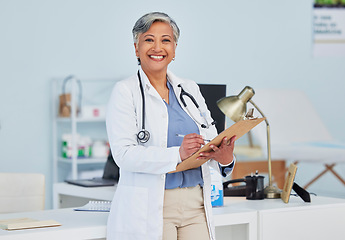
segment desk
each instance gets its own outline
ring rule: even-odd
[[[57,221],[62,224],[62,226],[56,227],[41,228],[21,230],[8,231],[0,229],[0,240],[26,240],[30,239],[41,240],[62,240],[60,239],[69,240],[94,239],[105,239],[106,225],[108,213],[100,212],[83,212],[75,211],[72,209],[60,209],[58,210],[50,210],[34,212],[29,212],[6,214],[1,214],[0,219],[6,219],[27,217],[39,220],[48,220],[52,219]]]
[[[217,240],[256,240],[258,232],[257,229],[257,211],[252,209],[245,206],[240,206],[237,204],[233,204],[230,197],[226,197],[223,207],[216,207],[212,209],[213,211],[214,220],[216,235]],[[246,200],[242,198],[242,201],[246,201]]]
[[[9,231],[4,230],[0,230],[0,240],[25,240],[29,239],[42,240],[59,240],[63,239],[66,240],[105,239],[106,235],[106,226],[108,213],[100,212],[85,212],[75,211],[69,207],[64,209],[48,210],[44,211],[20,213],[4,214],[0,215],[0,219],[6,219],[26,217],[41,220],[47,220],[52,219],[60,222],[63,226],[56,227]],[[227,239],[240,240],[253,240],[257,239],[257,214],[255,210],[239,207],[228,202],[226,206],[213,209],[216,229],[217,240]]]
[[[258,221],[257,231],[258,233],[257,240],[288,240],[311,239],[315,240],[336,239],[344,239],[345,233],[344,221],[345,209],[345,199],[332,198],[317,196],[318,197],[312,196],[311,203],[306,203],[298,197],[293,197],[292,195],[288,204],[283,203],[281,199],[249,200],[245,200],[242,198],[225,198],[226,204],[230,203],[234,206],[251,209],[257,211]]]
[[[213,208],[217,240],[236,240],[240,239],[255,240],[274,240],[278,239],[283,240],[288,240],[311,239],[315,240],[334,239],[342,239],[345,234],[345,230],[343,218],[345,214],[345,199],[340,199],[312,196],[312,203],[304,203],[300,198],[292,197],[289,204],[285,204],[279,199],[251,200],[247,200],[241,197],[225,197],[224,202],[224,207]],[[37,240],[46,239],[52,240],[59,239],[72,240],[87,239],[105,239],[106,233],[106,225],[108,213],[96,212],[77,212],[69,209],[63,209],[51,210],[36,212],[5,214],[0,215],[0,219],[6,219],[24,217],[28,217],[40,220],[54,219],[63,225],[59,227],[10,231],[0,230],[0,240],[22,240],[33,239]]]

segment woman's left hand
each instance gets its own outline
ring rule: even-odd
[[[236,138],[236,136],[234,136],[228,141],[227,137],[224,137],[219,147],[216,146],[212,144],[210,146],[213,151],[207,152],[201,152],[198,157],[197,159],[213,159],[223,165],[227,165],[231,163],[233,161],[233,157],[234,145]]]

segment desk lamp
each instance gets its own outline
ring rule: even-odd
[[[268,165],[269,185],[265,189],[265,198],[280,198],[280,190],[272,185],[272,176],[271,155],[270,132],[270,127],[267,119],[262,112],[257,106],[251,99],[255,93],[254,89],[248,86],[246,86],[238,95],[225,97],[217,101],[217,105],[222,112],[233,121],[237,122],[245,118],[246,110],[246,106],[247,102],[251,103],[265,119],[267,135],[267,145]]]

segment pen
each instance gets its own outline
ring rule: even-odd
[[[182,137],[182,138],[186,136],[181,134],[176,134],[177,137]],[[206,142],[210,142],[211,140],[206,139],[202,139]]]

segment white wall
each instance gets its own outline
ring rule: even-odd
[[[225,0],[203,1],[156,1],[72,0],[0,0],[0,160],[1,172],[41,172],[45,174],[50,187],[52,170],[51,137],[51,78],[62,77],[72,73],[81,78],[121,78],[135,73],[137,67],[130,30],[140,16],[149,11],[164,11],[171,15],[181,28],[181,36],[176,55],[176,61],[170,66],[177,75],[195,80],[200,83],[224,83],[228,85],[228,94],[235,94],[246,85],[256,88],[272,87],[277,88],[298,88],[306,92],[332,134],[336,139],[345,141],[344,131],[345,113],[342,109],[345,102],[344,86],[345,58],[312,58],[312,0],[295,0],[285,1],[279,0],[245,1]],[[335,192],[345,191],[330,175],[323,180]],[[345,168],[337,168],[340,174],[345,175]],[[49,197],[52,189],[47,188]]]

